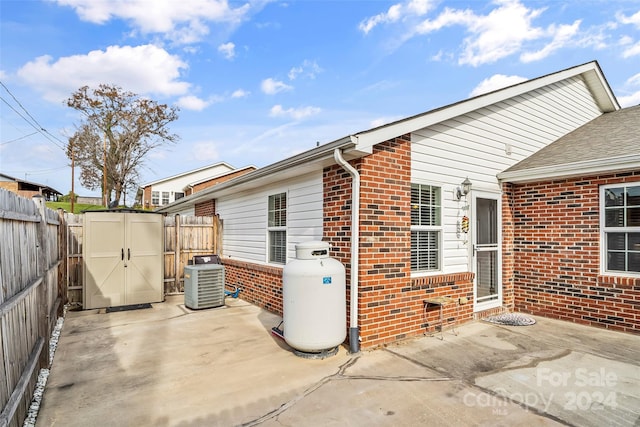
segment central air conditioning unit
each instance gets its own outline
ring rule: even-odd
[[[219,307],[225,305],[225,291],[224,293],[225,277],[224,266],[217,264],[201,264],[185,266],[184,271],[184,284],[185,304],[188,308],[197,309]]]

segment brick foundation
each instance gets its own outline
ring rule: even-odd
[[[225,281],[227,290],[234,291],[236,286],[242,289],[239,295],[240,298],[276,314],[282,315],[283,300],[282,299],[282,277],[283,269],[281,268],[234,260],[226,258],[222,260],[225,267]]]
[[[600,185],[640,181],[640,170],[636,172],[525,184],[509,184],[507,190],[510,194],[505,199],[503,218],[513,219],[512,232],[502,233],[506,236],[513,236],[512,241],[505,242],[505,261],[512,252],[513,261],[504,262],[503,275],[507,285],[513,278],[513,293],[516,310],[529,313],[578,323],[626,332],[640,333],[640,278],[600,276],[599,271],[600,267],[599,190]]]

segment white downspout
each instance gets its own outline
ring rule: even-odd
[[[360,176],[357,170],[346,161],[344,160],[341,149],[334,149],[334,160],[341,166],[351,175],[352,179],[351,244],[350,294],[350,322],[349,335],[350,353],[354,354],[359,352],[360,345],[359,340],[358,315],[358,279],[359,257],[359,228],[360,194]]]

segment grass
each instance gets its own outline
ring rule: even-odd
[[[73,213],[78,214],[85,210],[100,210],[105,208],[102,206],[98,206],[91,204],[84,204],[74,203],[74,209]],[[54,210],[61,209],[65,210],[67,212],[71,212],[71,202],[46,202],[47,207]]]

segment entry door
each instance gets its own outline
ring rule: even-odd
[[[474,192],[473,197],[474,220],[473,235],[474,239],[473,246],[473,265],[475,274],[474,285],[474,309],[477,311],[498,306],[502,303],[500,252],[500,220],[499,209],[500,199],[498,195]]]

